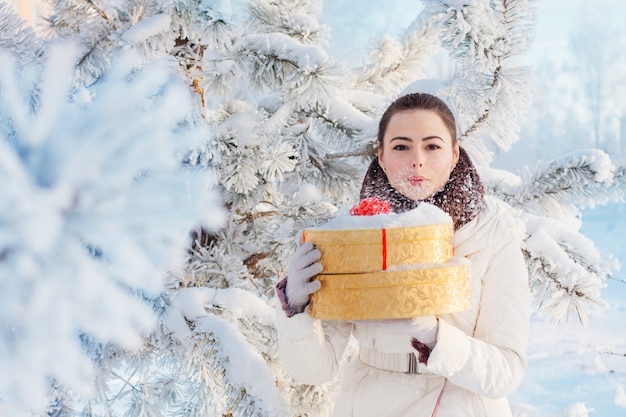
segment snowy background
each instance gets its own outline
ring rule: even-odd
[[[624,232],[626,228],[626,207],[622,204],[614,204],[585,212],[582,230],[584,234],[593,239],[603,251],[610,252],[620,260],[622,269],[603,291],[603,297],[608,304],[608,308],[592,312],[585,328],[577,322],[555,325],[536,315],[532,316],[529,353],[529,371],[521,387],[510,399],[513,404],[532,404],[535,408],[534,412],[527,411],[529,416],[541,415],[558,416],[574,404],[583,402],[588,410],[593,410],[589,415],[593,417],[613,417],[626,415],[626,326],[626,283],[617,280],[626,280],[626,249],[624,245]]]
[[[584,211],[581,231],[595,242],[604,253],[611,253],[619,260],[622,268],[601,292],[609,307],[593,311],[585,327],[577,321],[556,325],[535,313],[532,318],[529,351],[529,370],[526,378],[517,392],[509,398],[520,416],[571,416],[613,417],[626,415],[626,266],[626,251],[624,236],[626,229],[626,204],[616,203]],[[574,61],[572,39],[580,30],[585,18],[600,20],[603,27],[612,28],[616,17],[626,16],[626,3],[616,0],[597,0],[591,3],[574,0],[540,0],[537,5],[537,21],[535,42],[527,58],[539,83],[543,82],[557,89],[557,79],[540,79],[547,75],[541,69],[552,68],[551,76],[558,76],[561,82],[570,78]],[[354,46],[366,44],[382,34],[398,34],[409,25],[421,7],[419,3],[400,0],[388,1],[361,7],[351,0],[335,0],[324,5],[324,20],[332,27],[331,50],[347,61],[360,62],[365,51]],[[492,166],[522,169],[537,163],[538,159],[547,159],[586,146],[576,141],[563,140],[557,143],[536,143],[533,138],[522,133],[522,139],[514,145],[511,151],[496,158]],[[608,150],[614,162],[623,164],[626,159],[626,139],[622,134],[618,144]],[[608,52],[625,40],[625,31],[617,31],[618,37],[609,40],[605,46]],[[573,99],[567,106],[576,106]],[[626,74],[626,68],[622,64],[621,71]],[[591,142],[587,147],[595,147]]]

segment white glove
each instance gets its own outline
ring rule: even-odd
[[[387,329],[400,333],[407,334],[428,347],[429,349],[433,349],[436,343],[438,331],[438,319],[434,316],[420,316],[415,318],[403,319],[393,319],[380,321],[380,325],[385,327]]]
[[[319,280],[312,279],[322,271],[323,267],[321,263],[317,262],[321,256],[321,252],[310,242],[306,242],[297,249],[288,263],[287,272],[287,284],[285,290],[288,305],[294,313],[302,312],[308,303],[311,294],[318,290],[322,286]]]

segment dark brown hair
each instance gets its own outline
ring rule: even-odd
[[[451,136],[453,145],[457,144],[456,122],[453,114],[444,101],[437,97],[426,93],[410,93],[400,97],[390,104],[381,117],[378,130],[377,143],[379,149],[382,149],[384,142],[384,136],[389,123],[392,116],[399,112],[411,110],[427,110],[435,112],[442,120],[448,129]]]

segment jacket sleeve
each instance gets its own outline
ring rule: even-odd
[[[473,337],[441,319],[437,342],[429,357],[427,365],[430,372],[444,376],[454,384],[486,397],[493,398],[504,397],[516,389],[522,381],[527,368],[526,352],[528,340],[530,312],[530,292],[527,267],[520,247],[521,241],[513,231],[513,226],[508,222],[500,222],[496,230],[500,235],[496,240],[499,246],[487,245],[492,252],[482,283],[479,312]]]
[[[280,301],[275,297],[275,308],[279,358],[285,370],[295,379],[304,384],[315,385],[330,381],[335,375],[339,367],[342,356],[350,336],[353,324],[341,321],[323,321],[311,317],[307,311],[288,317],[281,305]]]

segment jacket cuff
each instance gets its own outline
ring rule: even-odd
[[[463,331],[440,319],[436,345],[429,354],[427,367],[429,371],[442,376],[449,377],[460,371],[466,364],[469,358],[471,351],[470,343],[467,336]]]
[[[304,306],[299,310],[295,310],[289,305],[286,294],[286,289],[288,278],[287,276],[280,281],[276,284],[275,288],[275,292],[277,297],[280,302],[281,307],[287,317],[291,317],[304,311],[306,306]]]
[[[295,313],[291,309],[288,304],[286,294],[287,276],[280,281],[276,284],[275,289],[275,293],[280,303],[281,307],[283,311],[287,317],[292,317]]]

